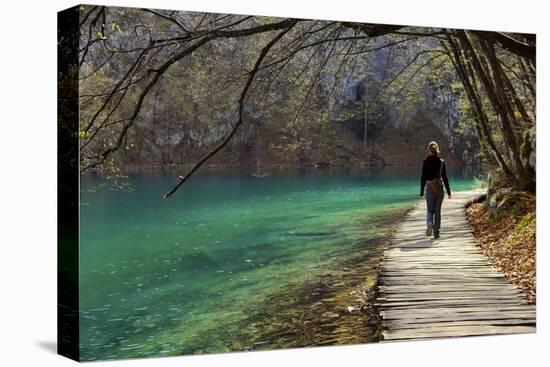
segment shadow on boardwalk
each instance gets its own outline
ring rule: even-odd
[[[476,245],[464,209],[466,202],[480,194],[480,190],[454,193],[452,200],[445,199],[443,203],[441,237],[437,240],[425,236],[425,204],[421,199],[398,228],[384,254],[384,258],[380,266],[377,304],[381,315],[384,341],[411,339],[498,334],[526,333],[535,332],[536,322],[536,307],[528,304],[519,290],[507,280],[501,272],[491,266],[487,259]]]

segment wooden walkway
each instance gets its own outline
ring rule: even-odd
[[[535,332],[536,318],[535,306],[528,305],[518,289],[507,280],[501,272],[491,266],[487,259],[476,245],[465,215],[464,206],[467,201],[479,195],[480,191],[453,193],[453,200],[444,199],[441,236],[438,240],[425,236],[425,201],[420,199],[397,230],[384,254],[384,258],[380,266],[377,304],[382,318],[383,341],[495,334],[528,333]]]

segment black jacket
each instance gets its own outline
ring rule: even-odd
[[[427,180],[432,180],[439,177],[440,165],[443,161],[438,156],[428,155],[424,160],[422,170],[421,182],[420,195],[423,196],[424,190],[425,185]],[[448,179],[446,173],[446,164],[443,164],[443,167],[441,177],[443,180],[448,195],[450,195],[451,191]]]

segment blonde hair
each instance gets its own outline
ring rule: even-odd
[[[440,152],[440,150],[438,145],[435,141],[431,141],[428,145],[427,153],[430,154],[438,155]]]

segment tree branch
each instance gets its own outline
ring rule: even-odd
[[[260,66],[263,60],[274,45],[278,41],[297,23],[297,20],[292,20],[287,27],[277,34],[262,50],[251,72],[239,99],[239,115],[238,120],[227,137],[222,142],[206,155],[198,162],[195,165],[185,176],[180,176],[180,179],[174,187],[163,195],[165,199],[169,197],[176,192],[181,185],[191,177],[193,173],[197,170],[209,159],[225,146],[232,138],[240,126],[243,122],[244,104],[249,89]]]

